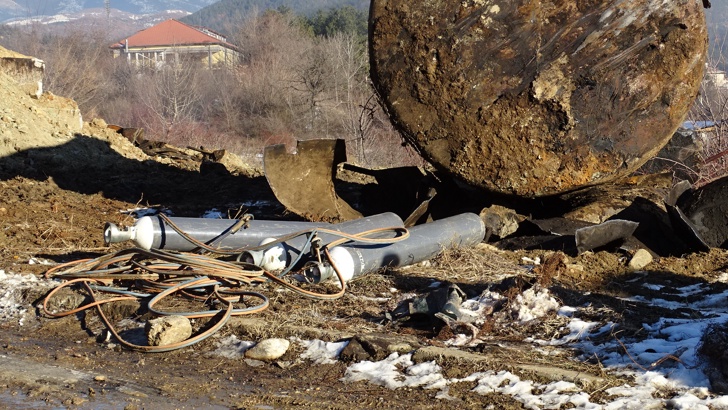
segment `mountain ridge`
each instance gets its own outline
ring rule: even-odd
[[[15,19],[25,19],[49,17],[56,15],[73,15],[91,9],[112,9],[131,14],[142,15],[160,13],[170,10],[178,10],[193,13],[216,2],[216,0],[130,0],[126,1],[112,0],[32,0],[18,1],[0,0],[0,22],[7,23]]]

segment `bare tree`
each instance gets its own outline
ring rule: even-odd
[[[339,117],[344,131],[347,135],[347,139],[354,143],[358,161],[363,164],[367,163],[366,156],[365,143],[374,129],[377,112],[380,108],[376,100],[375,95],[368,78],[368,64],[366,46],[359,41],[354,33],[339,33],[326,39],[326,46],[333,64],[334,98],[337,107],[341,112]]]
[[[700,150],[699,154],[700,158],[696,172],[697,176],[696,184],[701,185],[722,176],[728,175],[728,122],[728,79],[723,71],[717,68],[727,61],[720,51],[722,47],[713,47],[719,55],[711,55],[706,66],[706,74],[702,83],[699,94],[688,115],[688,120],[696,130],[695,133]]]
[[[333,79],[333,71],[324,49],[320,44],[314,44],[305,54],[303,60],[297,68],[295,76],[291,83],[291,87],[298,93],[305,107],[304,115],[306,130],[314,134],[329,136],[328,119],[322,104],[330,98]]]
[[[313,39],[304,33],[291,15],[270,11],[263,14],[253,13],[249,16],[235,37],[235,41],[243,51],[243,60],[238,72],[241,91],[241,115],[245,117],[251,134],[266,138],[277,138],[284,135],[289,135],[302,129],[301,124],[305,122],[302,111],[309,112],[303,95],[290,87],[299,79],[298,70],[302,61],[306,61],[306,52],[313,47]]]
[[[170,132],[174,130],[181,131],[179,125],[188,124],[197,120],[201,102],[199,90],[199,74],[202,68],[195,62],[178,58],[167,63],[157,70],[146,70],[139,96],[145,107],[151,115],[147,120],[145,127],[151,130],[156,130],[158,134],[169,137]]]
[[[93,32],[70,29],[62,34],[50,34],[40,26],[32,25],[24,29],[11,32],[3,40],[8,47],[16,51],[42,59],[45,63],[44,89],[55,94],[73,99],[77,102],[85,116],[94,112],[103,102],[103,91],[107,86],[106,73],[111,64],[105,33],[98,31]]]

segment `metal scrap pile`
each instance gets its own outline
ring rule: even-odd
[[[256,313],[268,307],[268,299],[256,286],[270,282],[311,298],[329,300],[341,297],[346,289],[346,282],[358,276],[384,268],[413,264],[433,257],[448,248],[474,246],[483,240],[486,228],[477,214],[462,214],[406,229],[401,219],[393,213],[386,213],[337,224],[300,222],[258,221],[247,216],[237,220],[193,218],[172,218],[161,214],[141,217],[133,226],[123,230],[108,223],[103,234],[108,244],[131,240],[138,246],[90,260],[81,260],[58,266],[48,271],[47,276],[66,281],[48,294],[43,303],[44,314],[53,317],[67,316],[94,307],[110,333],[126,347],[141,351],[162,352],[185,347],[205,339],[221,328],[231,316]],[[191,318],[216,318],[217,322],[198,333],[158,345],[160,338],[149,334],[147,345],[125,340],[100,308],[104,304],[133,300],[143,303],[144,309],[155,315]],[[69,286],[82,286],[90,300],[87,304],[61,311],[48,308],[58,293]],[[191,312],[159,308],[160,301],[172,295],[184,297],[205,305],[205,310]],[[316,284],[332,280],[338,281],[339,291],[324,294],[307,288],[307,284]]]

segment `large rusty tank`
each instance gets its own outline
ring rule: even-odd
[[[490,191],[522,197],[542,197],[615,180],[638,168],[665,145],[685,116],[697,94],[705,66],[707,33],[702,0],[372,0],[370,15],[370,54],[372,79],[393,122],[407,140],[430,162],[465,182]]]

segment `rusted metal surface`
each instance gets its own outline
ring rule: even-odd
[[[697,95],[704,68],[707,42],[706,24],[700,0],[373,0],[370,15],[370,52],[372,78],[396,127],[429,161],[466,182],[491,191],[527,197],[544,196],[611,181],[634,170],[650,158],[670,139]]]
[[[717,247],[728,249],[728,177],[723,177],[694,190],[686,190],[678,199],[674,210],[681,211],[680,217],[687,222],[689,227],[700,240],[708,247]]]
[[[311,221],[337,222],[360,218],[363,216],[336,194],[334,184],[334,176],[337,165],[346,160],[344,140],[309,140],[298,142],[296,154],[287,153],[285,145],[281,144],[266,147],[264,153],[264,172],[270,186],[278,200],[289,210]]]

